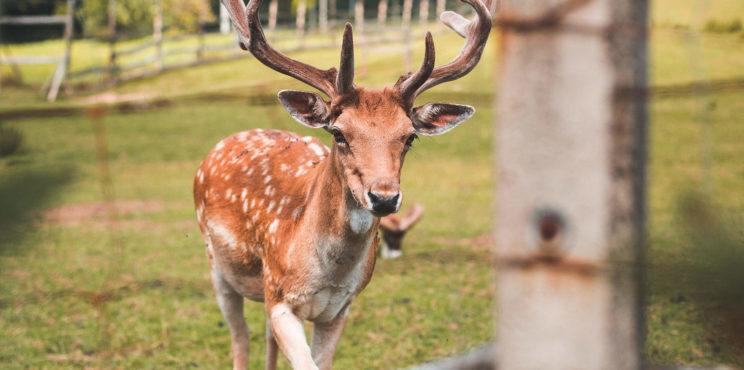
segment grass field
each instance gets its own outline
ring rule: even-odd
[[[92,119],[83,115],[38,119],[20,119],[3,123],[22,130],[25,142],[18,154],[0,159],[0,364],[3,368],[95,367],[148,368],[229,367],[229,335],[211,291],[207,264],[191,204],[191,179],[201,159],[218,140],[233,132],[257,127],[285,129],[318,136],[328,144],[326,134],[301,127],[277,105],[248,105],[252,94],[274,94],[279,88],[301,87],[287,78],[277,76],[254,61],[246,59],[172,72],[119,86],[114,93],[167,96],[171,103],[163,107],[108,114],[104,118],[118,216],[109,223],[99,207],[102,197]],[[494,39],[481,64],[469,77],[437,88],[426,98],[476,105],[477,115],[460,128],[441,137],[423,138],[408,155],[402,178],[405,208],[418,201],[427,208],[421,223],[407,236],[404,258],[379,261],[372,282],[352,306],[351,318],[335,357],[335,368],[401,368],[466,350],[490,339],[493,333],[492,296],[493,282],[487,246],[472,239],[491,231],[493,171],[491,167],[492,109],[489,105],[495,45]],[[744,366],[744,352],[719,336],[715,324],[682,291],[666,288],[654,267],[675,262],[681,252],[677,205],[679,196],[708,182],[715,202],[740,215],[744,209],[744,165],[743,92],[730,91],[652,100],[649,178],[649,254],[646,355],[649,362],[700,365],[723,363]],[[696,39],[672,29],[657,29],[651,39],[653,85],[683,84],[702,79],[744,78],[744,40],[738,35],[703,35]],[[367,55],[367,73],[360,69],[358,83],[377,87],[394,82],[400,71],[398,55]],[[253,331],[251,368],[263,367],[264,312],[259,304],[246,305],[246,318]],[[42,105],[34,93],[18,87],[0,91],[0,111]],[[459,47],[457,36],[437,38],[438,61],[448,60]],[[326,67],[338,58],[335,52],[317,51],[298,54],[297,58]],[[228,100],[197,98],[209,92],[227,92],[246,98]],[[81,105],[84,98],[73,98],[53,106]],[[288,369],[288,363],[280,356],[280,366]]]

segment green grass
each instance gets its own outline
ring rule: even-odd
[[[90,219],[73,228],[41,223],[15,225],[26,229],[3,243],[0,323],[6,334],[0,340],[0,363],[45,367],[57,364],[105,366],[141,367],[187,366],[194,361],[202,366],[229,365],[229,336],[213,299],[208,279],[206,261],[190,203],[190,181],[202,156],[222,137],[237,130],[272,125],[255,117],[264,117],[268,109],[232,103],[177,107],[133,115],[114,115],[105,118],[117,197],[123,200],[155,200],[164,206],[156,212],[126,214],[125,219],[146,221],[146,228],[116,228],[111,235]],[[490,111],[484,108],[467,130],[455,131],[448,138],[423,139],[409,157],[403,180],[407,205],[418,201],[427,207],[426,221],[407,238],[407,256],[397,261],[379,261],[374,282],[354,304],[349,326],[336,358],[339,369],[363,363],[371,367],[405,366],[462,350],[488,339],[493,325],[482,316],[491,309],[491,282],[487,248],[447,246],[432,241],[442,237],[463,238],[489,231],[489,193]],[[100,200],[91,122],[82,116],[39,121],[27,120],[12,123],[29,137],[20,155],[3,160],[0,186],[8,200],[33,198],[38,191],[8,180],[39,173],[50,177],[64,168],[65,180],[58,184],[46,178],[30,178],[51,187],[48,195],[36,205],[38,209]],[[248,304],[247,317],[256,334],[253,362],[262,362],[264,322],[261,304]],[[91,291],[112,293],[112,300],[98,308],[89,303]],[[286,115],[272,126],[310,133]],[[472,220],[465,225],[458,223],[451,209]],[[432,174],[447,174],[450,182],[432,181]],[[436,276],[439,283],[431,285],[426,276]],[[3,219],[12,223],[13,214],[5,214]],[[468,171],[479,176],[465,176]]]
[[[253,60],[245,59],[170,72],[118,86],[115,93],[149,93],[174,99],[170,107],[105,116],[111,170],[116,198],[123,201],[149,200],[160,206],[122,213],[113,229],[102,227],[101,216],[83,219],[78,225],[64,226],[40,220],[38,212],[55,207],[96,202],[102,199],[91,119],[81,116],[15,120],[3,124],[23,131],[24,142],[18,154],[0,159],[0,363],[3,368],[102,367],[142,368],[229,367],[229,335],[211,291],[207,264],[190,200],[192,177],[201,159],[218,140],[233,132],[256,127],[287,129],[328,139],[324,133],[300,126],[277,105],[253,106],[242,101],[181,100],[180,96],[210,92],[231,92],[248,98],[253,94],[274,94],[279,88],[301,88],[299,84],[268,71]],[[445,136],[421,139],[408,156],[402,178],[406,207],[418,201],[427,207],[423,219],[406,238],[404,258],[378,261],[373,281],[352,306],[350,320],[335,357],[336,368],[398,368],[461,352],[489,339],[493,332],[493,284],[488,248],[461,245],[447,241],[475,237],[491,230],[491,190],[495,181],[491,165],[491,109],[483,97],[491,95],[492,61],[497,39],[492,41],[480,66],[468,77],[433,89],[437,100],[476,104],[476,117]],[[680,195],[707,183],[716,203],[740,215],[744,209],[744,144],[742,91],[651,101],[648,198],[649,254],[646,355],[649,362],[700,365],[723,363],[744,366],[744,353],[720,337],[717,326],[685,291],[670,289],[656,267],[676,263],[681,257],[682,235],[676,213]],[[695,80],[743,78],[744,42],[738,35],[702,35],[697,39],[688,39],[683,31],[655,29],[651,39],[652,84],[684,84]],[[366,74],[359,66],[365,61],[358,55],[359,84],[377,86],[393,83],[401,71],[398,55],[368,54]],[[265,316],[260,304],[246,304],[246,318],[253,331],[251,368],[263,367]],[[28,89],[4,88],[0,93],[0,110],[47,106]],[[327,68],[339,58],[334,50],[297,53],[298,58]],[[439,63],[456,54],[460,40],[453,35],[436,38]],[[81,100],[74,98],[51,106],[81,105]],[[480,99],[468,98],[467,91],[475,92]],[[422,44],[413,61],[421,60]],[[697,119],[704,116],[707,129]],[[279,365],[289,368],[282,357]]]

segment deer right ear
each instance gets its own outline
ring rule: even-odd
[[[294,119],[306,126],[313,128],[327,127],[330,123],[330,107],[318,94],[307,92],[288,90],[283,90],[278,93],[278,97],[281,103]]]

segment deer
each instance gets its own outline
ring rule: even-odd
[[[329,369],[348,317],[350,305],[370,281],[376,262],[379,218],[398,212],[401,204],[400,175],[404,159],[418,135],[441,135],[451,130],[475,114],[472,106],[444,103],[428,103],[414,108],[414,99],[430,87],[465,76],[478,64],[491,28],[491,19],[487,7],[479,0],[462,0],[476,11],[472,21],[452,12],[443,13],[442,20],[466,39],[460,53],[449,63],[435,67],[435,51],[431,32],[425,34],[425,57],[417,72],[402,75],[393,86],[380,89],[365,88],[354,84],[354,57],[352,27],[347,22],[343,33],[339,68],[320,69],[291,58],[274,49],[266,40],[257,14],[262,0],[222,0],[237,32],[239,46],[269,68],[294,78],[325,94],[328,100],[313,92],[286,90],[278,92],[279,101],[290,115],[302,125],[325,130],[333,137],[330,149],[318,139],[285,131],[256,129],[236,133],[218,142],[201,163],[196,173],[193,184],[196,218],[204,241],[216,300],[230,332],[233,368],[246,369],[249,357],[249,330],[244,317],[244,299],[263,303],[266,316],[266,369],[275,369],[280,349],[294,369]],[[303,329],[306,321],[314,323],[309,346]]]
[[[379,228],[382,239],[380,251],[380,257],[384,259],[392,259],[401,257],[403,253],[402,248],[402,241],[406,234],[420,219],[423,214],[424,208],[421,204],[415,203],[401,218],[395,214],[391,214],[379,219]]]

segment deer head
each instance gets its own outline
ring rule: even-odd
[[[327,100],[316,93],[286,90],[279,92],[279,100],[286,110],[301,124],[314,128],[322,128],[333,136],[334,143],[329,157],[350,193],[359,204],[378,217],[397,212],[400,207],[402,196],[399,185],[400,171],[407,152],[418,135],[440,135],[453,129],[473,115],[474,110],[471,106],[443,103],[428,103],[414,108],[414,99],[424,91],[436,85],[462,77],[475,67],[480,58],[491,28],[491,19],[488,8],[479,0],[462,0],[474,8],[476,15],[471,22],[452,12],[444,12],[441,17],[442,21],[467,39],[458,56],[448,63],[435,68],[435,51],[431,33],[427,32],[425,38],[425,57],[418,71],[401,76],[394,85],[381,90],[364,88],[354,85],[354,60],[352,27],[348,22],[344,29],[339,70],[333,68],[322,70],[285,56],[270,46],[262,30],[258,16],[261,0],[251,0],[246,8],[241,0],[222,0],[238,33],[241,48],[249,51],[261,62],[272,69],[295,78],[321,91],[327,96]]]

